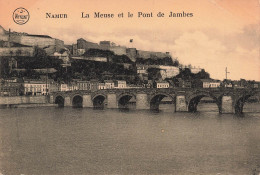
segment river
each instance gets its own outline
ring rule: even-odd
[[[168,104],[160,105],[160,111],[112,110],[97,110],[81,108],[63,108],[51,107],[29,108],[14,108],[0,109],[0,174],[7,175],[22,174],[26,175],[51,174],[55,175],[80,174],[224,174],[252,174],[260,169],[260,104],[245,104],[245,113],[241,116],[230,114],[218,114],[216,104],[199,104],[197,113],[174,113],[172,106]]]

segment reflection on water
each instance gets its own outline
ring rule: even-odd
[[[216,104],[199,104],[197,113],[174,113],[174,105],[160,105],[160,111],[138,111],[130,109],[118,110],[96,110],[81,108],[51,108],[1,109],[0,118],[0,173],[5,174],[218,174],[252,174],[255,169],[260,168],[260,117],[259,104],[246,104],[244,112],[249,109],[250,113],[245,113],[242,118],[231,114],[218,114]],[[252,112],[252,108],[258,112]]]

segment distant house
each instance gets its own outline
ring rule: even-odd
[[[24,89],[23,84],[21,80],[17,80],[16,78],[12,78],[10,79],[6,79],[1,81],[0,88],[0,96],[16,96],[23,95],[24,91]]]
[[[233,87],[232,80],[228,79],[224,79],[222,83],[223,87],[230,88],[232,88]]]
[[[220,87],[221,82],[219,80],[207,79],[201,79],[200,82],[200,86],[198,87],[207,88],[216,88]]]
[[[106,89],[113,89],[115,86],[113,81],[111,80],[106,80],[104,81]]]
[[[126,88],[127,86],[126,81],[122,80],[119,80],[115,81],[115,88],[122,89]]]
[[[90,90],[90,81],[77,81],[77,84],[78,90]]]
[[[155,81],[155,87],[158,88],[169,88],[170,85],[169,84],[167,81]]]
[[[147,70],[148,68],[148,66],[147,65],[143,65],[139,64],[140,65],[136,65],[137,73],[138,74],[148,74]]]
[[[68,90],[71,91],[79,90],[76,82],[70,82],[68,85]]]
[[[49,89],[49,93],[54,92],[60,91],[59,90],[59,84],[52,79],[48,79]]]
[[[90,90],[93,91],[99,90],[98,89],[99,81],[95,79],[91,79],[90,82]]]
[[[98,85],[98,89],[106,89],[105,83],[99,83]]]
[[[61,83],[59,87],[59,91],[68,91],[68,85],[64,83]]]
[[[49,93],[48,90],[50,86],[50,84],[45,82],[41,80],[25,80],[24,83],[24,94],[27,95],[31,95],[35,96],[40,95],[45,95]]]

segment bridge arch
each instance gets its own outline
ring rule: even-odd
[[[218,108],[218,111],[220,114],[221,110],[221,97],[218,97],[209,92],[204,91],[200,91],[198,92],[197,92],[188,97],[186,101],[187,101],[188,107],[188,111],[191,112],[197,112],[197,107],[200,101],[203,97],[208,97],[212,98],[215,102]]]
[[[150,97],[149,104],[150,102],[150,109],[153,110],[159,110],[159,106],[161,102],[164,99],[162,98],[169,97],[172,101],[172,103],[175,103],[176,98],[175,98],[176,96],[174,95],[162,92],[157,92],[153,94]]]
[[[257,94],[257,93],[253,91],[254,92],[248,92],[241,95],[235,100],[234,105],[235,112],[236,114],[240,114],[243,113],[243,109],[246,102],[249,98]]]
[[[54,103],[59,105],[57,106],[59,107],[64,107],[65,99],[62,95],[57,95],[55,98],[55,99]]]
[[[93,106],[94,108],[99,109],[103,109],[105,106],[105,100],[107,99],[106,95],[102,94],[95,94],[92,98]]]
[[[78,108],[82,108],[83,106],[83,99],[82,95],[78,94],[76,94],[72,96],[72,106]]]
[[[128,92],[124,93],[119,94],[117,98],[118,108],[124,108],[122,109],[126,108],[130,107],[128,105],[130,100],[134,98],[135,100],[136,98],[136,94]]]

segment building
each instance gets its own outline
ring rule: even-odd
[[[115,88],[122,89],[127,88],[127,86],[126,81],[122,80],[119,80],[115,81]]]
[[[59,90],[59,84],[52,79],[48,79],[47,82],[48,80],[49,87],[48,91],[49,93],[54,92],[60,91]]]
[[[91,91],[95,91],[98,90],[99,85],[99,81],[95,79],[91,79],[90,82],[90,89]]]
[[[64,83],[61,83],[59,87],[59,91],[69,91],[68,85]]]
[[[228,79],[224,79],[222,83],[222,86],[228,88],[232,88],[233,86],[232,80]]]
[[[105,83],[99,83],[98,85],[98,89],[106,89]]]
[[[75,56],[77,55],[77,44],[72,44],[72,50],[71,54]]]
[[[149,66],[147,65],[137,64],[136,66],[137,74],[148,74],[147,69],[148,71]]]
[[[91,89],[90,86],[90,84],[91,86],[90,81],[77,81],[77,84],[78,90],[90,90]]]
[[[219,80],[207,79],[201,79],[199,82],[198,86],[196,87],[209,88],[216,88],[220,87],[221,83]]]
[[[113,89],[115,86],[113,81],[111,80],[106,80],[104,81],[106,89]]]
[[[34,35],[25,33],[13,32],[12,33],[9,29],[9,32],[5,31],[0,25],[0,40],[8,42],[8,46],[0,49],[1,56],[4,56],[10,52],[14,53],[13,54],[12,56],[33,56],[34,48],[34,47],[38,47],[44,49],[48,55],[52,54],[56,51],[58,51],[64,48],[64,43],[62,40],[56,39],[46,35]],[[16,44],[13,47],[12,44]]]
[[[81,38],[77,40],[77,49],[84,49],[86,51],[90,49],[100,49],[100,46],[96,43],[91,42],[84,40],[86,39]]]
[[[45,81],[39,80],[25,80],[23,84],[24,88],[24,94],[27,95],[37,96],[38,95],[47,95],[49,93],[49,89],[50,85],[47,81],[47,84]]]
[[[169,86],[170,86],[168,82],[164,81],[155,81],[155,87],[158,88],[169,88]]]
[[[1,81],[0,84],[0,96],[18,96],[23,95],[24,91],[24,89],[23,84],[21,80],[17,80],[16,78],[12,78],[10,79],[6,79]]]
[[[68,85],[68,90],[70,91],[74,91],[79,90],[77,84],[77,82],[73,81],[75,82],[70,82]]]
[[[99,42],[100,49],[105,50],[109,50],[111,45],[111,42],[109,41],[100,41],[100,44]]]
[[[103,62],[107,62],[107,58],[105,57],[85,57],[82,59],[90,61]]]

